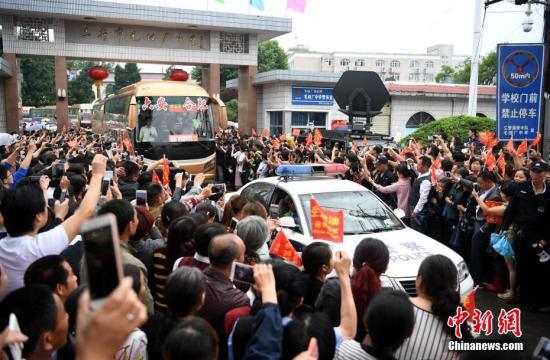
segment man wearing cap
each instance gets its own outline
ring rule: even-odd
[[[389,167],[388,162],[388,158],[384,155],[379,155],[375,161],[376,171],[373,178],[374,182],[380,186],[385,187],[391,185],[394,181],[394,176],[393,172]],[[377,196],[389,206],[395,209],[396,205],[396,198],[394,193],[385,194],[379,191],[374,188],[373,190]]]
[[[550,186],[545,181],[548,165],[541,161],[536,161],[531,164],[530,172],[531,181],[519,185],[517,194],[507,208],[504,216],[503,229],[507,231],[512,223],[517,224],[518,230],[514,240],[516,255],[520,301],[534,308],[539,308],[548,304],[548,296],[549,292],[548,275],[543,273],[546,269],[540,265],[533,249],[537,243],[547,248],[550,243]],[[537,279],[545,279],[540,281]]]

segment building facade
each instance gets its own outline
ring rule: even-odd
[[[325,72],[301,72],[289,70],[277,70],[256,74],[251,81],[257,92],[257,103],[256,112],[258,133],[266,127],[273,134],[292,133],[292,129],[301,129],[308,128],[312,125],[319,128],[332,129],[333,125],[347,120],[347,116],[342,113],[332,97],[332,89],[340,78],[340,74]],[[432,84],[408,84],[386,83],[391,99],[383,108],[381,114],[373,118],[371,131],[374,133],[388,135],[398,140],[414,131],[425,123],[445,117],[466,114],[468,109],[468,85]],[[478,115],[495,119],[496,113],[496,88],[492,86],[478,86]],[[237,80],[227,82],[227,88],[237,88]]]
[[[431,83],[435,82],[435,77],[440,71],[443,64],[453,67],[458,66],[465,60],[467,56],[455,55],[453,45],[445,44],[439,44],[428,48],[425,54],[356,53],[350,52],[339,52],[327,53],[311,52],[307,48],[299,46],[289,50],[289,69],[297,71],[314,71],[340,73],[348,70],[371,71],[377,72],[383,81],[387,81]]]

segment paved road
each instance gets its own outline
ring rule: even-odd
[[[494,317],[494,326],[493,331],[496,332],[498,328],[497,321],[501,308],[508,310],[515,307],[519,307],[521,311],[521,328],[523,334],[521,340],[524,344],[524,350],[526,350],[528,354],[532,354],[541,337],[541,336],[550,337],[550,313],[533,312],[528,310],[522,306],[510,305],[505,301],[498,298],[495,294],[482,289],[479,289],[476,294],[476,307],[481,310],[484,311],[488,309],[492,310]]]

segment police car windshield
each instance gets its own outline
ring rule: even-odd
[[[403,229],[404,227],[398,218],[389,210],[371,193],[366,191],[348,191],[346,192],[337,192],[313,194],[315,198],[321,207],[328,210],[338,210],[342,209],[344,213],[344,235],[348,235],[365,234],[377,232]],[[311,233],[310,215],[310,202],[311,194],[299,195],[308,226]]]

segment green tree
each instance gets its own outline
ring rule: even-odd
[[[438,83],[448,82],[446,81],[452,80],[455,73],[455,71],[451,66],[447,65],[442,65],[441,70],[436,76],[434,80]]]
[[[481,59],[479,66],[478,77],[478,84],[483,85],[491,85],[495,84],[497,72],[497,56],[496,51],[492,51]],[[455,73],[453,77],[454,83],[464,84],[468,84],[470,82],[471,66],[471,59],[467,58],[461,66]]]
[[[461,64],[459,68],[458,68],[453,76],[453,82],[459,84],[467,84],[470,82],[471,66],[471,60],[472,59],[468,58],[463,62],[465,63]]]
[[[266,72],[271,70],[280,69],[284,70],[288,69],[288,58],[286,54],[283,49],[279,46],[278,42],[274,40],[268,40],[260,43],[258,49],[258,72]]]
[[[226,106],[228,121],[237,122],[238,120],[238,100],[236,99],[232,99],[225,104]]]
[[[125,87],[141,80],[141,77],[139,73],[139,69],[135,63],[126,63],[124,67],[117,65],[114,70],[115,78],[115,83],[114,87],[116,91],[117,91]]]
[[[225,67],[221,67],[220,72],[220,90],[224,90],[226,87],[226,82],[229,80],[236,79],[238,76],[238,69],[234,68]],[[191,74],[191,79],[195,80],[199,85],[202,85],[202,67],[193,67]]]
[[[25,106],[43,106],[55,104],[56,91],[55,86],[55,67],[53,59],[49,58],[37,58],[21,58],[20,65],[21,71],[23,78],[21,92],[22,90],[22,104]]]
[[[94,80],[88,76],[88,70],[95,65],[93,62],[89,62],[81,65],[85,66],[79,69],[80,73],[72,80],[68,82],[68,99],[69,105],[77,104],[90,103],[95,99],[93,88]]]

